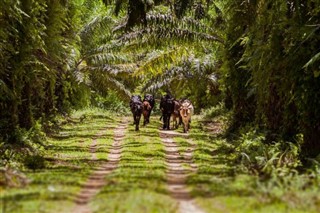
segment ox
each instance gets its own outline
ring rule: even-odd
[[[177,129],[178,127],[182,122],[181,116],[180,113],[181,104],[180,101],[176,100],[174,100],[174,109],[171,115],[172,118],[173,128]],[[177,120],[178,118],[178,122]]]
[[[191,119],[191,115],[193,114],[194,110],[194,108],[191,102],[191,101],[187,100],[182,101],[180,109],[180,113],[182,120],[183,125],[184,133],[187,133],[189,131],[190,127]]]
[[[141,96],[137,95],[133,95],[130,100],[130,107],[132,114],[133,112],[134,123],[132,124],[136,125],[135,128],[136,131],[140,130],[139,129],[139,125],[141,116],[143,109],[143,104],[141,98]]]
[[[150,122],[150,118],[151,112],[155,104],[155,101],[152,95],[148,94],[147,93],[144,97],[143,102],[143,111],[144,121],[144,125],[145,125]]]
[[[174,110],[174,100],[171,95],[167,94],[161,98],[160,105],[160,109],[162,113],[163,123],[163,128],[165,131],[165,129],[169,130],[170,128],[170,117]]]

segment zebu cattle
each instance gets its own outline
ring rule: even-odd
[[[145,125],[150,122],[150,118],[151,112],[155,104],[155,101],[152,95],[148,94],[147,93],[144,97],[143,104],[143,111],[144,121],[144,125]]]
[[[160,109],[162,113],[163,123],[163,127],[164,131],[165,129],[169,130],[170,128],[170,117],[174,110],[174,99],[170,96],[172,95],[167,94],[161,98],[160,105]]]
[[[180,113],[180,109],[181,105],[180,101],[176,100],[174,100],[174,109],[171,115],[172,118],[173,128],[177,129],[178,127],[182,122],[181,116]],[[178,122],[177,120],[178,118]]]
[[[133,112],[134,123],[132,124],[136,125],[135,128],[136,131],[140,130],[139,129],[139,125],[141,116],[143,109],[143,104],[141,98],[141,96],[137,95],[133,95],[131,98],[130,103],[130,107],[132,114]]]
[[[183,125],[184,133],[186,133],[188,132],[190,128],[191,116],[193,114],[194,110],[194,108],[191,102],[192,101],[190,101],[186,99],[181,103],[180,112],[180,113],[182,120]]]

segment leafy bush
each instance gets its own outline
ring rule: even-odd
[[[238,141],[239,145],[237,146],[236,150],[239,154],[237,159],[241,164],[243,169],[248,171],[254,174],[260,175],[266,177],[270,177],[276,173],[280,175],[279,170],[286,173],[298,167],[300,163],[298,156],[299,147],[291,142],[278,142],[270,144],[265,144],[265,135],[261,133],[251,130],[240,137]]]
[[[43,156],[37,153],[37,154],[32,155],[28,155],[24,158],[24,162],[23,162],[25,166],[29,169],[35,170],[37,169],[41,169],[45,168],[45,160]]]
[[[206,119],[211,119],[216,117],[219,116],[226,114],[228,111],[225,107],[223,103],[220,103],[216,105],[203,111],[204,117]]]
[[[101,108],[107,110],[119,113],[120,114],[128,114],[129,112],[129,105],[123,102],[115,92],[111,91],[109,91],[108,95],[104,97],[100,96],[101,95],[96,95],[93,97],[92,104],[93,106]]]
[[[21,169],[23,166],[23,161],[24,163],[26,158],[27,160],[35,156],[39,160],[45,147],[46,138],[45,133],[42,132],[40,123],[36,121],[36,125],[29,130],[24,130],[26,129],[20,128],[16,129],[7,140],[0,143],[0,161],[1,159],[0,167],[4,168],[8,166],[17,169]]]
[[[21,171],[25,168],[31,169],[33,170],[45,168],[44,150],[46,139],[46,135],[41,131],[42,127],[39,122],[35,122],[37,123],[28,131],[22,128],[16,129],[6,140],[0,141],[0,173],[3,173],[3,177],[0,180],[0,184],[3,184],[9,187],[22,187],[28,184],[29,181],[25,174]]]
[[[247,133],[242,133],[238,140],[234,141],[236,148],[236,168],[238,174],[247,173],[256,177],[252,187],[257,195],[262,196],[261,199],[271,203],[276,202],[281,202],[286,203],[289,207],[293,209],[297,207],[301,209],[311,209],[316,208],[315,203],[319,202],[320,198],[318,190],[320,182],[319,176],[320,172],[320,163],[313,159],[312,164],[313,166],[308,169],[301,170],[302,163],[299,159],[299,152],[300,150],[299,143],[295,143],[280,141],[269,144],[265,143],[265,134],[254,130],[252,128],[241,129]]]

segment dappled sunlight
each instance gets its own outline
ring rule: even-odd
[[[281,212],[287,205],[288,200],[281,201],[276,198],[256,190],[259,177],[248,174],[240,170],[237,161],[236,145],[228,142],[221,133],[217,134],[209,129],[204,128],[201,118],[195,118],[192,123],[192,128],[188,134],[181,133],[181,127],[177,130],[168,130],[164,131],[158,128],[162,125],[155,117],[151,117],[151,123],[136,132],[129,118],[106,121],[102,119],[93,120],[87,123],[80,123],[70,126],[66,124],[67,128],[62,128],[62,134],[66,138],[53,137],[49,138],[45,160],[45,168],[25,171],[31,181],[29,185],[24,188],[6,190],[3,199],[8,209],[13,212],[26,211],[40,211],[45,206],[52,208],[49,212],[64,211],[72,212],[81,209],[90,209],[96,212],[110,212],[125,211],[139,212],[147,210],[153,212],[166,212],[187,211],[186,209],[202,212],[266,212],[271,209],[277,209]],[[57,202],[64,202],[65,207],[60,207]],[[125,121],[129,122],[126,127],[121,126]],[[239,209],[243,204],[248,204],[245,208]],[[85,128],[93,125],[98,128]]]
[[[320,0],[314,0],[239,0],[166,0],[1,0],[0,8],[0,211],[14,213],[198,213],[302,212],[315,213],[320,210],[320,51]]]

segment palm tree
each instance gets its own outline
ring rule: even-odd
[[[105,85],[120,89],[126,94],[130,95],[126,88],[133,90],[137,85],[140,89],[146,82],[153,82],[157,79],[157,75],[161,75],[165,69],[169,69],[168,63],[177,66],[183,61],[182,58],[191,52],[195,51],[199,54],[209,53],[211,50],[205,44],[211,45],[216,42],[220,43],[224,42],[213,29],[206,27],[206,25],[190,17],[179,19],[169,13],[160,13],[151,11],[146,15],[144,25],[135,26],[129,32],[123,23],[122,19],[113,25],[109,25],[109,31],[105,27],[103,23],[107,18],[97,18],[86,27],[82,36],[83,40],[88,37],[95,41],[95,34],[99,38],[104,38],[99,41],[95,42],[96,47],[83,54],[83,58],[86,62],[85,70],[90,72],[90,78],[92,85],[101,91]],[[90,43],[85,42],[85,46],[90,46]],[[111,27],[113,27],[112,33],[108,34],[106,32],[111,32]],[[204,70],[198,70],[199,75]],[[209,65],[208,60],[204,64]],[[176,77],[172,76],[173,80]],[[184,81],[184,79],[179,80]]]

